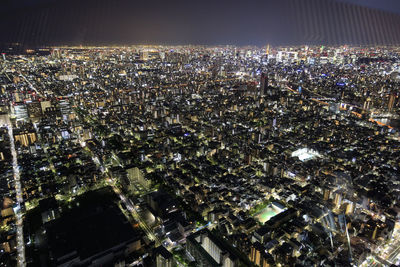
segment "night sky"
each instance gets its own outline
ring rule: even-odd
[[[400,1],[396,0],[342,0],[340,1],[345,2],[372,8],[379,9],[390,12],[392,12],[400,14]]]
[[[16,42],[33,46],[52,45],[78,45],[147,44],[194,44],[217,45],[229,44],[242,45],[264,45],[268,43],[275,45],[323,44],[330,45],[352,44],[357,45],[392,44],[400,44],[400,1],[396,0],[251,0],[244,1],[226,0],[205,0],[199,1],[177,0],[150,0],[144,1],[124,0],[3,0],[0,19],[0,43]]]

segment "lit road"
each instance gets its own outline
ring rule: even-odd
[[[373,257],[374,261],[372,264],[368,264],[368,260],[367,260],[361,265],[364,266],[372,266],[370,267],[379,266],[384,266],[397,263],[396,262],[396,261],[400,254],[400,241],[399,236],[400,234],[398,229],[395,229],[394,233],[393,234],[391,242],[384,247],[385,248],[373,254]]]
[[[12,123],[9,123],[8,127],[8,131],[10,142],[10,146],[12,158],[13,175],[15,184],[16,196],[18,206],[20,207],[23,201],[22,194],[21,184],[20,179],[20,174],[17,159],[17,154],[15,148]],[[16,214],[17,236],[17,262],[18,266],[26,266],[25,255],[25,247],[23,235],[23,224],[22,213],[19,207]]]
[[[139,222],[139,224],[141,227],[146,233],[149,239],[155,241],[157,245],[161,245],[162,241],[157,237],[144,220],[136,209],[135,205],[128,199],[114,183],[115,182],[114,180],[110,178],[106,178],[107,183],[112,187],[114,191],[119,197],[135,220]],[[100,166],[101,166],[102,171],[106,169],[103,165],[102,166],[98,160],[94,162]],[[113,153],[113,157],[117,162],[120,166],[122,166],[117,157]],[[102,172],[105,173],[105,171]]]
[[[395,261],[400,253],[400,245],[398,245],[397,248],[395,248],[389,256],[388,261],[392,263],[395,263]]]
[[[129,212],[131,213],[135,220],[137,220],[142,228],[146,233],[149,238],[150,239],[156,242],[157,245],[161,245],[162,243],[161,241],[153,232],[148,226],[146,222],[142,219],[140,215],[137,211],[135,207],[121,192],[117,187],[110,183],[115,193],[119,196],[121,200],[125,205]]]
[[[157,245],[161,245],[162,241],[156,236],[152,230],[147,224],[136,209],[135,205],[131,201],[131,200],[127,198],[115,184],[115,180],[110,178],[106,178],[107,183],[112,187],[114,191],[119,197],[135,220],[139,223],[140,227],[145,231],[149,239],[156,242]],[[98,159],[98,155],[97,155],[91,151],[92,157],[93,159],[97,158],[97,160],[93,160],[96,165],[99,166],[103,173],[109,176],[104,165],[102,165]],[[84,123],[88,123],[90,125],[93,120],[90,116],[86,115],[81,117]],[[123,166],[116,155],[112,152],[112,157],[116,162],[119,166]],[[80,144],[84,147],[83,143]]]
[[[112,187],[114,191],[119,197],[135,220],[139,222],[139,224],[141,227],[146,233],[149,239],[155,241],[157,245],[161,245],[162,241],[157,237],[144,220],[136,209],[135,205],[128,199],[114,183],[115,182],[114,180],[110,178],[106,178],[107,183]],[[113,157],[117,162],[121,167],[122,165],[113,152]],[[106,169],[103,165],[102,166],[98,160],[94,162],[100,165],[102,170]],[[105,171],[102,172],[105,173]]]
[[[384,261],[394,264],[396,263],[396,260],[398,256],[400,253],[400,242],[396,242],[396,245],[392,245],[389,247],[391,250],[390,254],[389,252],[388,255],[388,256],[384,258],[382,256],[380,257],[376,257],[377,260],[381,262],[379,263],[385,263]],[[373,266],[377,266],[378,264],[377,262],[372,265]],[[382,259],[385,260],[383,261],[382,261]]]
[[[32,84],[20,71],[19,74],[29,85],[30,89],[34,90],[36,94],[37,94],[42,97],[44,96],[32,85]]]

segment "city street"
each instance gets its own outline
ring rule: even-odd
[[[128,198],[124,196],[122,192],[114,185],[110,183],[114,191],[125,205],[130,213],[131,213],[134,219],[138,221],[141,227],[146,233],[149,239],[155,241],[157,245],[161,245],[162,241],[158,238],[148,226],[146,222],[142,219],[140,215],[137,211],[135,207]]]
[[[18,262],[18,266],[26,266],[25,257],[25,247],[23,233],[23,221],[21,209],[20,207],[23,201],[21,185],[20,178],[20,173],[18,164],[17,159],[17,155],[15,147],[12,122],[8,126],[8,131],[10,142],[11,153],[12,157],[13,175],[14,179],[17,202],[18,207],[16,215],[17,233],[17,240]]]
[[[400,253],[400,250],[399,229],[395,228],[391,241],[386,245],[384,247],[382,250],[376,253],[372,256],[367,258],[363,263],[361,266],[385,266],[391,264],[396,264],[397,261]],[[370,262],[373,261],[372,263]]]

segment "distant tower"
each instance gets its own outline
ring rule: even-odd
[[[266,55],[268,58],[270,51],[270,45],[268,44],[266,48]]]

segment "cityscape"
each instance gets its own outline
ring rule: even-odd
[[[207,0],[197,1],[171,0],[3,0],[0,4],[0,267],[400,267],[400,0]]]
[[[277,47],[187,46],[54,47],[27,51],[23,54],[3,53],[1,58],[0,147],[1,194],[3,202],[1,213],[1,265],[6,266],[344,266],[394,266],[400,263],[400,159],[399,112],[400,50],[394,47],[312,46]]]

